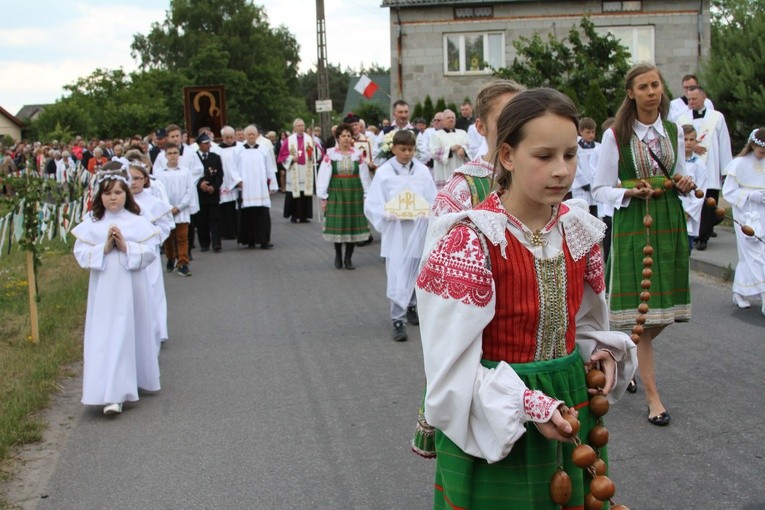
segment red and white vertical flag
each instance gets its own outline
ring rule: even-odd
[[[379,87],[366,75],[362,75],[357,83],[354,87],[354,91],[355,90],[367,98],[371,98]]]

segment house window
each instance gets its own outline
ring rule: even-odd
[[[603,1],[602,6],[603,12],[617,12],[640,11],[642,10],[642,1]]]
[[[462,74],[471,73],[488,74],[493,69],[504,67],[504,33],[500,32],[490,33],[471,33],[449,34],[444,35],[444,49],[445,59],[444,68],[446,74]]]
[[[632,63],[645,62],[655,63],[655,31],[653,26],[613,26],[609,27],[596,27],[596,31],[602,35],[609,33],[613,34],[616,39],[620,41],[622,45],[626,46],[630,53]]]

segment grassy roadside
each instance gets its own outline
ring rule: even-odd
[[[0,479],[7,479],[12,468],[9,458],[13,447],[40,440],[45,426],[37,416],[37,412],[47,406],[66,365],[82,358],[82,332],[86,308],[88,273],[80,268],[71,253],[71,248],[60,242],[46,244],[38,277],[39,292],[41,300],[38,304],[40,335],[40,344],[34,345],[27,339],[30,333],[25,253],[13,252],[0,257],[0,375]],[[0,509],[6,506],[0,493]]]

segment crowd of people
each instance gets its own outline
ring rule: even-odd
[[[691,319],[689,252],[707,249],[718,216],[705,202],[722,194],[733,207],[734,220],[751,227],[752,235],[737,230],[739,261],[733,286],[733,304],[746,309],[752,296],[760,296],[765,314],[765,128],[754,130],[739,156],[733,159],[725,118],[710,102],[693,74],[683,78],[684,96],[669,103],[658,67],[639,63],[625,77],[624,100],[615,117],[603,123],[601,142],[596,142],[596,121],[581,117],[569,97],[550,89],[527,89],[511,80],[490,81],[479,90],[475,103],[437,113],[429,124],[423,118],[410,121],[408,104],[400,99],[392,105],[393,120],[376,132],[350,112],[325,140],[296,118],[291,132],[260,134],[256,126],[222,128],[218,144],[209,128],[202,128],[192,143],[174,123],[143,139],[20,145],[6,152],[1,166],[6,173],[36,169],[59,181],[86,177],[93,186],[91,211],[74,230],[77,262],[91,272],[85,333],[84,405],[104,405],[104,414],[120,414],[123,402],[138,400],[138,389],[159,390],[159,347],[169,337],[161,258],[166,271],[189,277],[192,248],[219,253],[226,238],[248,248],[271,249],[271,194],[285,192],[283,216],[293,223],[311,223],[317,194],[324,240],[335,244],[334,268],[354,270],[354,247],[371,242],[373,230],[381,235],[380,254],[385,260],[392,340],[406,341],[408,325],[420,327],[427,383],[412,445],[416,454],[436,458],[435,508],[496,508],[504,496],[491,487],[510,483],[520,508],[555,508],[547,487],[560,464],[559,442],[570,456],[574,420],[580,425],[578,435],[584,443],[599,420],[585,404],[593,391],[614,402],[626,392],[637,392],[637,372],[644,388],[649,424],[665,427],[672,420],[656,386],[653,343],[666,326]],[[569,507],[583,506],[590,479],[567,461],[562,466],[574,484]],[[604,382],[588,390],[584,376],[595,367],[604,373]]]

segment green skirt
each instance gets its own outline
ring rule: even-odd
[[[649,311],[646,317],[645,327],[665,325],[675,322],[689,321],[691,315],[688,234],[683,208],[676,191],[672,189],[649,201],[633,199],[628,207],[616,210],[613,217],[612,243],[607,268],[607,289],[612,329],[628,331],[634,326],[640,299],[644,255],[643,250],[647,240],[646,231],[643,222],[647,206],[653,221],[648,238],[653,249],[653,259],[649,305]],[[655,188],[662,185],[664,177],[650,179]],[[622,185],[626,188],[633,187],[635,181],[625,181]]]
[[[532,422],[527,422],[525,434],[514,444],[508,456],[501,461],[491,464],[465,453],[440,431],[436,429],[436,468],[434,508],[452,510],[456,508],[475,510],[501,509],[512,510],[560,510],[552,500],[549,491],[550,480],[558,467],[557,454],[558,442],[547,439],[540,434]],[[590,414],[583,362],[577,348],[571,355],[554,360],[510,365],[528,387],[563,401],[567,406],[576,408],[581,426],[579,437],[585,444],[590,430],[597,422]],[[567,507],[583,506],[590,479],[572,461],[573,443],[563,443],[563,467],[572,480],[572,495]],[[493,369],[499,363],[483,360],[482,365]],[[606,448],[600,448],[598,454],[607,463]]]
[[[323,236],[325,240],[337,243],[366,241],[369,237],[369,228],[363,209],[364,200],[361,180],[358,174],[348,175],[333,174],[331,178],[328,190],[327,206],[324,218],[324,225]]]

